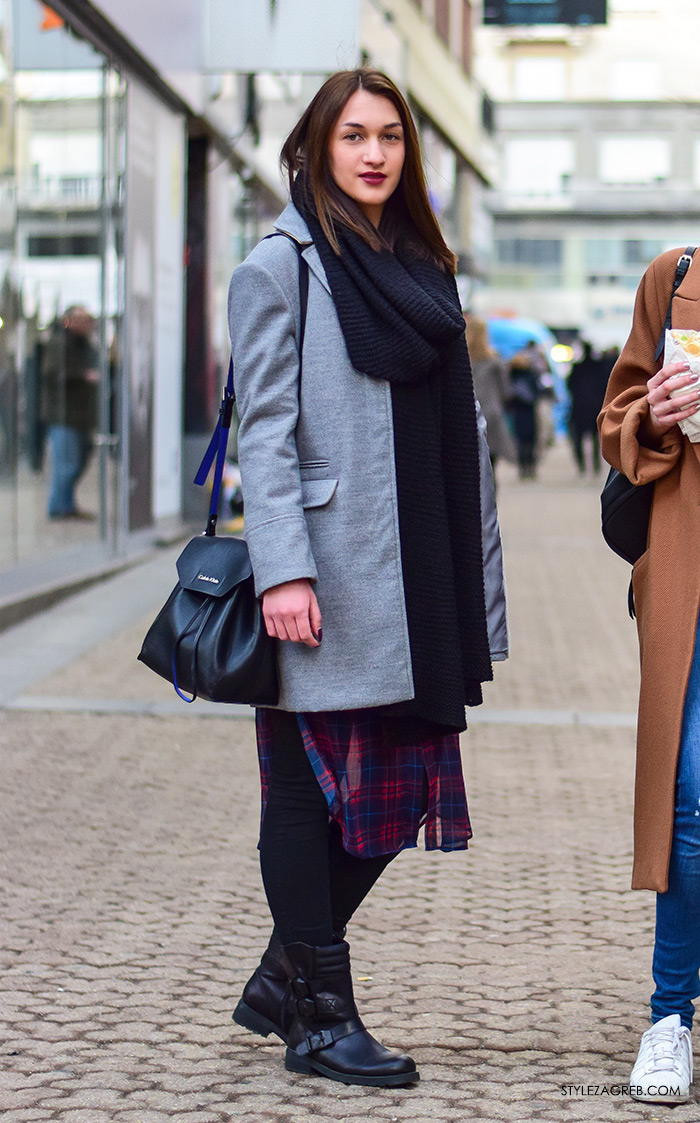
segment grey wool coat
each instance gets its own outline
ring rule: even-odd
[[[302,253],[309,266],[309,289],[301,393],[298,386],[299,281],[297,251],[285,236],[262,241],[233,273],[229,294],[229,321],[239,419],[238,445],[245,513],[245,531],[258,595],[283,582],[304,577],[314,582],[323,620],[323,640],[318,649],[287,641],[279,642],[280,708],[290,711],[325,711],[372,707],[412,699],[414,691],[401,563],[390,383],[355,371],[350,361],[325,273],[306,224],[292,203],[275,224],[306,247]],[[481,477],[488,621],[493,660],[507,658],[507,633],[501,549],[492,478],[482,419]]]

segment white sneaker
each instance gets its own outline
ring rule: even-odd
[[[630,1094],[634,1099],[645,1102],[672,1103],[682,1103],[688,1100],[693,1074],[691,1035],[689,1030],[681,1024],[680,1015],[673,1014],[657,1022],[643,1034],[637,1058],[630,1077]]]

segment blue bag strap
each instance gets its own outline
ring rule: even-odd
[[[676,292],[692,263],[694,253],[698,247],[688,246],[682,256],[678,259],[674,281],[671,296],[667,310],[665,322],[661,332],[654,358],[657,362],[663,353],[665,346],[665,334],[666,330],[670,330],[672,326],[672,314],[673,302]]]
[[[194,480],[195,485],[203,486],[207,480],[212,464],[216,461],[213,480],[209,514],[205,532],[205,536],[215,536],[226,453],[235,399],[233,368],[233,360],[231,356],[229,363],[227,380],[223,390],[217,424]],[[302,256],[305,246],[290,235],[283,231],[277,231],[265,237],[286,236],[295,246],[298,256],[300,306],[299,351],[299,369],[298,392],[301,393],[302,358],[308,302],[309,275],[307,262]]]

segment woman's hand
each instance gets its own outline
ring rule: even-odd
[[[646,427],[649,435],[659,437],[669,430],[680,421],[693,415],[700,405],[700,387],[693,385],[688,391],[671,398],[669,393],[696,383],[696,375],[688,373],[690,364],[682,362],[674,362],[665,366],[647,382],[648,391],[649,414]]]
[[[267,590],[262,596],[262,609],[268,635],[274,638],[303,643],[311,647],[318,647],[321,640],[321,614],[316,596],[308,579],[299,579],[280,584]]]

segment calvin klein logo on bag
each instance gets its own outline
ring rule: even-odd
[[[199,573],[196,579],[215,584],[219,584],[221,580],[215,577],[206,575],[202,573]]]

